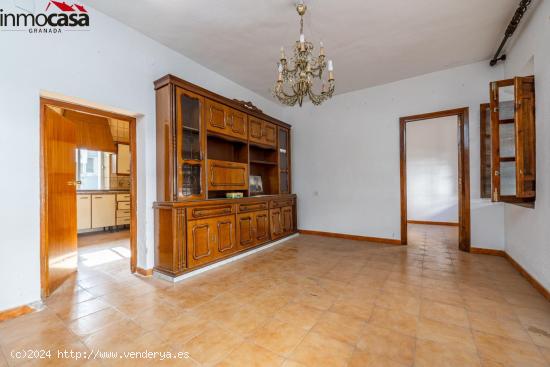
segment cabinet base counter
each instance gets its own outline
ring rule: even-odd
[[[296,195],[289,194],[231,199],[224,199],[180,202],[158,202],[154,203],[155,223],[155,270],[170,277],[175,277],[249,251],[297,233],[296,220]],[[273,216],[273,211],[281,214]],[[274,224],[272,218],[276,218]]]

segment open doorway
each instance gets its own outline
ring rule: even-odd
[[[408,243],[410,226],[413,226],[415,236],[426,236],[426,229],[431,227],[437,237],[444,239],[445,245],[449,245],[458,225],[458,248],[463,251],[470,251],[470,215],[469,192],[469,171],[468,108],[456,109],[400,118],[401,219],[401,241],[404,245]]]
[[[70,278],[76,279],[77,270],[80,278],[105,273],[135,272],[137,259],[136,212],[136,169],[135,118],[73,104],[42,98],[40,102],[41,116],[41,289],[43,298],[47,297]]]

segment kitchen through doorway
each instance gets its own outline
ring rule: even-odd
[[[111,277],[119,278],[137,271],[136,200],[136,118],[64,102],[41,98],[41,105],[41,287],[43,299],[59,288],[88,287],[99,280]]]

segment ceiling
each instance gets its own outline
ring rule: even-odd
[[[327,57],[334,60],[337,94],[382,84],[435,71],[491,58],[518,4],[518,0],[391,0],[387,1],[373,0],[306,0],[308,11],[305,18],[305,37],[316,44],[321,40],[325,43]],[[282,44],[288,51],[299,35],[299,18],[295,11],[293,0],[209,0],[166,0],[94,0],[89,2],[91,6],[234,81],[268,98],[272,98],[270,90],[276,79],[276,64]]]

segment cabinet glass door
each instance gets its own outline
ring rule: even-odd
[[[203,150],[204,144],[203,121],[203,111],[204,101],[202,97],[189,92],[177,89],[177,121],[179,133],[178,136],[178,162],[180,174],[179,176],[180,180],[179,199],[198,198],[204,198],[204,171]]]
[[[290,164],[289,159],[289,134],[288,130],[283,128],[279,128],[279,167],[279,181],[280,193],[283,194],[290,193],[290,181],[289,168]]]

